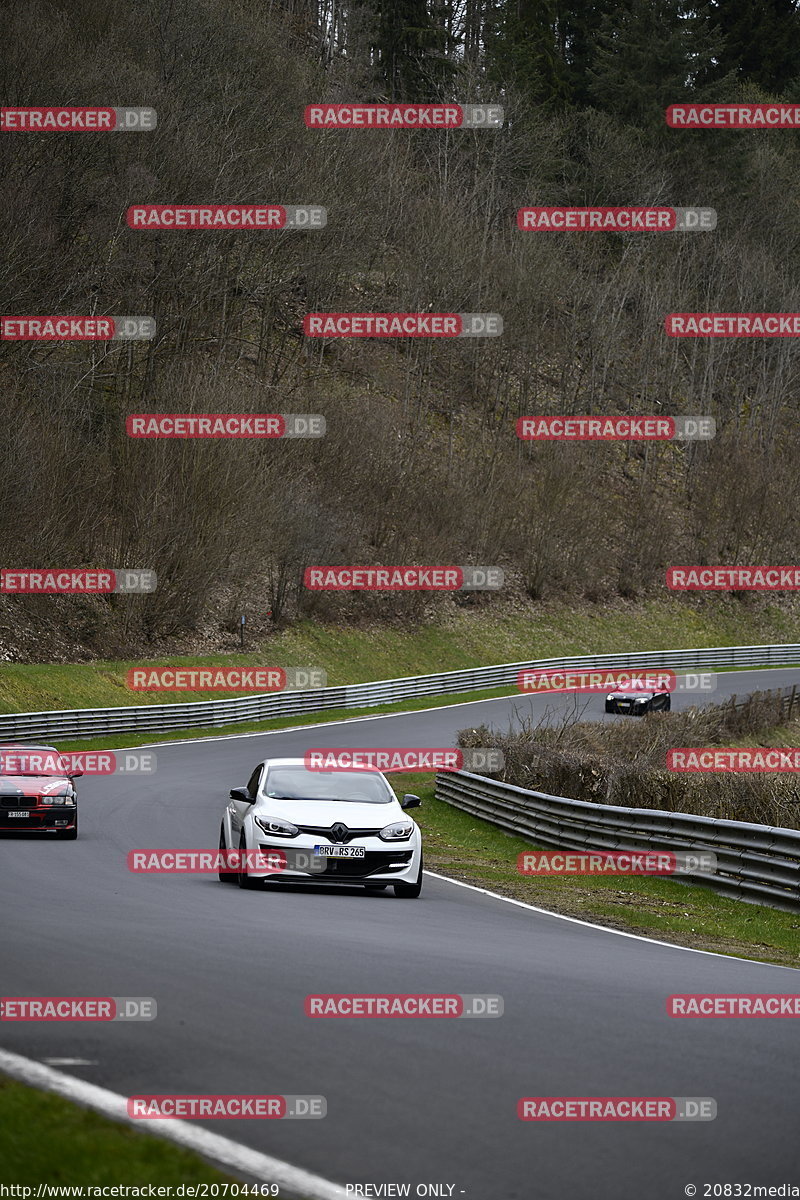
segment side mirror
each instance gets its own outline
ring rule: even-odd
[[[230,793],[230,798],[246,804],[253,804],[253,799],[246,787],[239,787],[231,790]]]
[[[401,802],[401,806],[404,810],[421,807],[421,798],[413,794],[405,794]]]
[[[69,778],[73,779],[84,776],[84,771],[80,770],[69,771]]]

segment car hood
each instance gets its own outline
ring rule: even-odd
[[[651,700],[655,693],[650,691],[637,691],[633,692],[613,692],[609,693],[609,699],[618,699],[631,700],[640,699]]]
[[[267,798],[259,800],[254,810],[256,815],[267,814],[283,818],[295,824],[329,827],[336,822],[342,822],[350,828],[369,828],[380,829],[393,822],[401,819],[406,815],[397,800],[384,804],[357,802],[314,800],[281,800]]]
[[[68,777],[49,776],[9,775],[0,776],[0,796],[13,796],[18,795],[31,796],[48,795],[48,796],[65,794],[71,791],[71,783]]]

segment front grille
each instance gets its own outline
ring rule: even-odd
[[[333,836],[332,827],[317,827],[305,825],[298,825],[297,828],[304,833],[320,837],[334,844],[338,844],[338,839]],[[340,844],[346,844],[356,838],[377,836],[383,826],[376,828],[348,828],[347,833]]]
[[[18,810],[36,808],[39,802],[36,797],[26,796],[12,796],[7,793],[0,796],[0,808]]]

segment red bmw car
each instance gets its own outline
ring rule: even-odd
[[[29,833],[51,834],[60,839],[75,840],[78,831],[77,796],[73,780],[84,773],[73,769],[53,746],[0,745],[0,833],[19,831]]]

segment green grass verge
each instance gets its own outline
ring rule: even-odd
[[[675,598],[638,604],[565,606],[543,605],[518,614],[486,609],[459,610],[444,622],[409,630],[386,626],[346,628],[304,620],[269,638],[253,652],[153,659],[152,666],[207,667],[233,665],[323,668],[330,686],[540,658],[641,650],[790,642],[797,639],[797,614],[789,606],[766,602],[755,607],[727,597],[689,601]],[[125,686],[125,671],[143,661],[97,661],[72,664],[3,664],[0,668],[0,712],[41,711],[230,698],[222,693],[133,693]]]
[[[532,848],[532,844],[435,798],[431,775],[399,775],[392,778],[397,791],[420,794],[424,805],[413,814],[423,830],[426,867],[442,874],[556,912],[681,945],[800,968],[800,914],[785,912],[721,896],[703,887],[655,877],[563,877],[521,876],[517,871],[517,855]]]
[[[0,1161],[3,1183],[29,1186],[41,1183],[72,1185],[177,1185],[183,1183],[237,1183],[233,1177],[222,1173],[191,1152],[162,1139],[110,1120],[91,1110],[80,1107],[57,1095],[40,1091],[0,1076]]]

